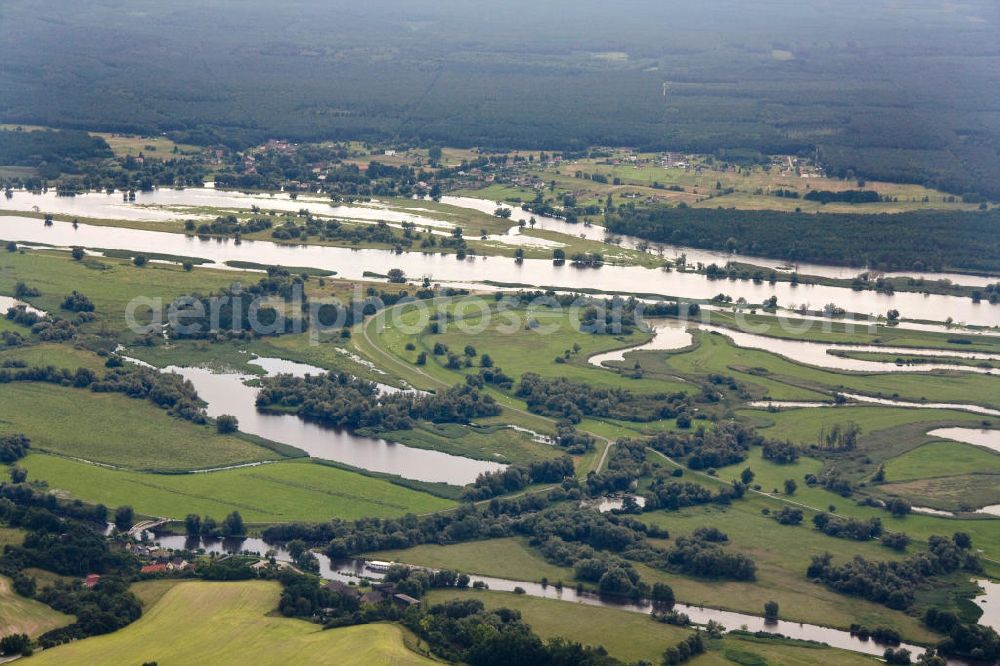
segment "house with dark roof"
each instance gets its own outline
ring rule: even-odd
[[[394,601],[398,605],[405,608],[413,606],[419,606],[420,602],[419,600],[403,593],[398,593],[392,596]]]
[[[344,595],[353,596],[357,596],[358,592],[357,588],[341,581],[337,580],[331,580],[326,583],[325,588],[332,592]]]
[[[375,605],[381,604],[386,599],[386,595],[376,590],[372,590],[364,594],[361,598],[361,603]]]

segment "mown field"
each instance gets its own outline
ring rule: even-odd
[[[91,503],[102,503],[110,507],[131,505],[139,514],[183,519],[189,512],[212,516],[218,520],[236,509],[248,522],[271,523],[294,521],[324,521],[337,517],[350,520],[370,516],[400,516],[410,512],[425,513],[452,507],[452,502],[382,480],[308,461],[290,461],[202,474],[181,474],[169,475],[113,470],[46,455],[32,454],[21,461],[32,479],[47,481],[50,488]]]
[[[404,631],[394,624],[371,624],[326,631],[319,625],[273,615],[281,589],[277,582],[247,581],[231,583],[199,582],[180,583],[168,591],[136,622],[114,633],[74,642],[36,654],[25,662],[33,664],[104,663],[112,656],[116,663],[143,663],[174,664],[205,663],[243,665],[250,659],[256,664],[325,663],[365,666],[372,664],[403,666],[436,663],[407,649],[404,643]]]
[[[649,616],[637,613],[498,592],[437,590],[430,593],[427,598],[432,604],[454,599],[478,599],[489,608],[508,608],[519,611],[535,632],[544,639],[561,637],[587,645],[604,647],[610,655],[624,661],[658,663],[665,649],[675,645],[689,634],[690,630],[654,622]],[[709,652],[693,660],[695,664],[715,665],[728,664],[780,664],[794,666],[821,663],[836,666],[848,666],[877,663],[875,659],[845,651],[785,642],[748,640],[737,636],[728,636],[721,640],[709,642]]]
[[[11,580],[4,576],[0,576],[0,637],[18,633],[25,633],[34,638],[49,630],[70,624],[74,621],[73,617],[56,611],[42,603],[16,594],[12,588]]]

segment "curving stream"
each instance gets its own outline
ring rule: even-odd
[[[817,625],[787,621],[768,622],[763,617],[736,612],[678,603],[671,607],[689,616],[694,623],[703,625],[711,621],[719,622],[729,630],[745,628],[749,631],[762,631],[781,634],[791,638],[821,642],[837,648],[881,657],[886,646],[871,640],[862,640],[846,631]],[[664,610],[645,600],[636,601],[577,591],[573,588],[475,575],[470,575],[471,582],[482,581],[493,591],[513,592],[518,587],[529,596],[648,614],[657,609]],[[291,555],[279,544],[270,544],[259,538],[233,539],[212,539],[190,538],[180,535],[149,536],[164,548],[194,550],[202,548],[207,552],[220,554],[245,552],[263,555],[271,553],[277,560],[291,562]],[[325,579],[346,582],[358,582],[363,579],[377,580],[384,576],[367,568],[364,559],[331,560],[321,553],[314,553],[320,564],[320,576]],[[994,585],[986,581],[979,581],[980,586],[986,584],[987,597],[982,602],[984,610],[983,624],[996,620],[991,604],[1000,592],[1000,585]],[[924,648],[914,645],[902,644],[916,656],[923,652]],[[965,662],[949,659],[949,664],[959,665]]]

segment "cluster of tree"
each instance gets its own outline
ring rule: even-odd
[[[6,435],[0,436],[0,463],[9,464],[16,462],[27,454],[30,448],[30,439],[22,433],[15,433]]]
[[[795,462],[798,458],[800,452],[798,447],[788,441],[773,440],[769,440],[763,443],[762,454],[764,458],[778,464],[790,464]]]
[[[172,415],[198,423],[204,423],[206,419],[200,400],[192,383],[176,373],[164,373],[152,368],[137,366],[109,368],[103,377],[99,379],[95,377],[87,384],[81,384],[85,380],[78,377],[83,369],[77,371],[76,386],[88,385],[92,391],[122,393],[131,398],[138,399],[145,399],[166,410]]]
[[[702,208],[639,207],[629,204],[619,207],[616,214],[609,215],[606,223],[611,231],[645,238],[652,241],[780,258],[792,261],[812,261],[891,270],[915,269],[930,270],[956,269],[994,271],[1000,269],[1000,241],[993,240],[991,230],[997,226],[999,211],[959,212],[916,211],[896,214],[803,214],[772,211],[751,211]]]
[[[844,424],[836,423],[829,427],[824,426],[820,431],[818,436],[819,446],[825,450],[837,452],[852,451],[856,448],[858,439],[861,433],[861,428],[856,422],[848,422]]]
[[[974,289],[971,293],[971,298],[974,303],[978,303],[984,300],[993,305],[1000,303],[1000,283],[992,283],[981,289]]]
[[[142,614],[142,605],[129,589],[129,583],[118,576],[104,575],[93,588],[87,588],[78,581],[67,583],[58,581],[38,594],[38,600],[64,613],[77,616],[77,621],[73,624],[46,632],[39,639],[39,644],[46,648],[76,639],[113,632],[137,620]]]
[[[479,599],[451,600],[432,606],[425,611],[414,609],[403,615],[403,624],[429,643],[433,652],[444,660],[476,666],[503,666],[514,663],[538,666],[561,666],[568,664],[583,666],[620,666],[620,662],[611,657],[601,648],[587,647],[560,639],[543,642],[521,618],[520,612],[503,608],[487,610]]]
[[[867,203],[879,203],[882,199],[878,192],[871,190],[847,190],[841,191],[815,190],[811,190],[805,194],[804,199],[810,201],[820,202],[821,204],[834,203],[862,204]]]
[[[658,476],[651,484],[645,508],[649,510],[661,508],[671,512],[686,507],[712,503],[727,504],[742,495],[745,490],[742,484],[729,487],[720,487],[715,493],[700,484],[673,480],[668,477]]]
[[[31,639],[27,634],[19,633],[4,635],[0,640],[0,656],[10,656],[17,655],[30,656],[34,653],[31,644]]]
[[[517,387],[516,395],[527,403],[528,409],[534,413],[566,420],[572,423],[578,423],[586,416],[594,416],[644,422],[676,417],[682,411],[686,410],[689,404],[689,397],[683,393],[634,394],[626,389],[595,387],[563,378],[544,378],[534,373],[524,373]]]
[[[621,439],[610,449],[606,466],[601,470],[589,473],[585,482],[587,493],[591,498],[611,493],[616,493],[630,490],[637,479],[650,473],[651,467],[646,461],[647,446],[643,440]]]
[[[245,525],[241,515],[238,511],[233,511],[223,520],[221,525],[214,519],[208,516],[200,517],[196,514],[188,514],[185,519],[185,533],[190,537],[207,537],[212,538],[245,536],[246,532]]]
[[[71,640],[113,631],[137,619],[141,613],[141,605],[128,589],[125,579],[139,568],[134,556],[122,550],[110,548],[101,531],[108,511],[104,506],[89,507],[79,502],[61,502],[53,495],[35,490],[25,484],[0,484],[0,519],[6,524],[27,531],[22,544],[6,546],[0,560],[0,572],[15,579],[18,593],[32,596],[55,609],[77,617],[75,623],[44,633],[38,641],[45,648]],[[68,583],[59,581],[37,592],[34,579],[22,573],[29,567],[39,568],[78,579]],[[103,574],[97,586],[86,588],[78,578],[89,573]]]
[[[705,652],[706,647],[700,630],[682,640],[675,646],[668,648],[664,653],[662,661],[663,666],[677,666],[684,663]]]
[[[272,221],[266,217],[255,217],[245,222],[240,221],[235,215],[230,214],[226,216],[219,216],[211,222],[204,222],[196,225],[195,221],[189,220],[185,222],[185,230],[189,232],[196,231],[199,236],[239,236],[265,230],[272,226]]]
[[[43,167],[43,174],[49,177],[56,177],[62,170],[71,171],[76,170],[75,161],[112,157],[112,152],[104,139],[79,130],[67,130],[61,131],[41,130],[25,131],[18,129],[0,129],[0,152],[6,164],[24,166]]]
[[[938,646],[938,651],[943,654],[972,660],[976,662],[990,663],[1000,660],[1000,637],[994,629],[988,626],[974,623],[964,624],[956,614],[931,607],[925,612],[924,623],[930,628],[948,636]]]
[[[0,384],[12,382],[41,382],[89,389],[95,392],[108,392],[122,393],[132,398],[147,400],[167,410],[170,414],[198,423],[204,423],[206,419],[197,394],[192,384],[179,375],[172,373],[163,373],[151,368],[131,366],[112,367],[100,378],[90,369],[80,368],[74,371],[52,367],[34,367],[0,368]]]
[[[60,306],[62,309],[74,312],[92,312],[96,309],[93,303],[86,295],[74,290],[70,294],[66,296]]]
[[[533,462],[528,465],[511,465],[502,470],[481,473],[473,483],[463,489],[463,498],[472,501],[487,499],[517,491],[535,483],[559,483],[566,477],[574,475],[573,460],[567,456],[550,460]]]
[[[732,553],[716,545],[718,541],[717,534],[711,533],[700,533],[696,532],[689,537],[678,537],[673,547],[667,553],[667,563],[679,572],[692,576],[747,581],[755,580],[756,575],[756,565],[750,557],[741,553]]]
[[[171,306],[176,314],[168,319],[169,336],[175,339],[214,339],[251,337],[303,332],[308,326],[308,320],[299,312],[279,310],[271,305],[261,303],[259,297],[262,293],[270,295],[267,291],[251,289],[244,290],[235,285],[208,296],[193,294],[176,299]],[[285,281],[290,299],[294,284],[302,279],[297,276]],[[304,291],[298,290],[303,308],[306,302]]]
[[[783,506],[779,511],[775,512],[774,518],[780,525],[800,525],[804,517],[803,510],[787,506]]]
[[[734,422],[723,422],[712,428],[699,427],[694,433],[672,432],[660,433],[648,442],[649,446],[672,458],[685,461],[690,468],[697,470],[721,467],[743,461],[752,446],[766,446],[769,442],[752,427]]]
[[[826,513],[819,513],[813,517],[814,527],[829,536],[850,539],[858,541],[865,541],[878,538],[883,534],[883,527],[880,519],[876,517],[865,520],[854,518],[839,518]]]
[[[468,385],[457,385],[433,394],[418,394],[410,392],[381,393],[376,384],[342,373],[329,373],[323,375],[300,377],[284,375],[262,379],[256,402],[259,409],[292,412],[302,417],[335,427],[364,428],[381,432],[411,428],[416,420],[426,420],[439,423],[452,422],[466,423],[475,418],[499,415],[501,408],[493,398]]]
[[[975,572],[982,569],[977,557],[971,549],[971,541],[966,534],[958,533],[951,539],[932,535],[928,541],[928,549],[905,560],[885,562],[871,561],[856,555],[852,561],[837,566],[832,563],[832,556],[828,553],[814,556],[806,572],[809,578],[819,580],[835,590],[845,594],[862,597],[898,610],[906,609],[912,605],[915,592],[933,576],[946,574],[962,569]]]
[[[559,421],[557,424],[557,433],[555,439],[556,444],[572,455],[581,455],[594,449],[596,438],[588,433],[579,431],[570,423],[566,421]]]
[[[82,323],[93,320],[94,316],[92,312],[81,312],[72,321],[61,317],[41,314],[35,311],[30,310],[25,306],[20,304],[7,309],[6,316],[7,320],[30,328],[32,333],[43,341],[61,342],[72,339],[78,334],[77,326]]]

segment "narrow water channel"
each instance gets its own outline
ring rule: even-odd
[[[770,622],[759,616],[736,612],[678,603],[671,608],[689,616],[694,623],[703,625],[711,621],[721,623],[727,630],[742,629],[778,633],[790,638],[820,642],[838,648],[871,655],[882,656],[886,646],[871,640],[862,640],[846,631],[810,624],[782,620]],[[471,582],[482,581],[490,590],[512,592],[518,587],[528,596],[648,614],[657,608],[648,601],[635,601],[577,591],[573,588],[477,575],[470,575]],[[190,538],[180,535],[154,537],[163,548],[195,550],[202,547],[206,552],[221,554],[246,552],[263,555],[270,552],[278,561],[292,561],[289,554],[281,545],[269,544],[260,538],[232,539],[227,540]],[[384,575],[366,567],[365,559],[331,560],[324,555],[316,553],[320,566],[320,574],[324,579],[358,583],[361,579],[380,580]],[[983,610],[990,609],[989,618],[984,612],[983,623],[994,620],[994,607],[989,605],[1000,593],[1000,585],[989,584],[986,588],[988,603],[982,603]],[[902,644],[916,656],[925,649],[914,645]],[[959,665],[965,662],[949,660],[949,664]],[[980,581],[981,586],[989,581]]]

